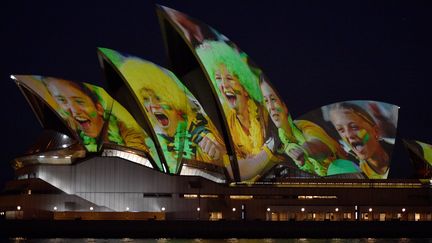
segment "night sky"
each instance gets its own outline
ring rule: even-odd
[[[237,1],[229,0],[207,1],[98,1],[34,1],[8,0],[2,2],[0,8],[1,64],[0,70],[2,114],[1,125],[3,133],[0,167],[0,187],[7,180],[13,177],[10,161],[25,151],[36,139],[42,129],[26,100],[9,76],[13,74],[35,74],[53,76],[105,86],[96,53],[96,47],[106,47],[138,56],[166,67],[167,60],[155,8],[156,3],[179,10],[205,22],[231,39],[261,67],[284,98],[294,118],[309,111],[330,103],[353,99],[367,99],[388,102],[400,106],[398,137],[419,140],[432,144],[431,86],[432,42],[432,3],[417,1],[338,1]],[[399,142],[393,155],[395,160],[408,160],[407,154]]]

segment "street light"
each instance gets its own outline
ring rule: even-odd
[[[57,211],[57,207],[55,206],[53,207],[54,211]]]
[[[162,211],[164,212],[166,209],[165,207],[162,207],[161,210]]]
[[[338,212],[339,210],[339,208],[335,208],[335,211]]]
[[[301,208],[301,211],[304,212],[305,210],[305,208]]]
[[[236,210],[236,208],[232,208],[232,211],[235,212]]]
[[[197,211],[199,212],[200,211],[200,207],[197,207]]]
[[[402,208],[402,212],[405,212],[407,210],[404,208]]]
[[[17,206],[17,210],[20,211],[21,210],[21,206]]]
[[[90,211],[93,211],[95,209],[92,207],[90,207]]]
[[[369,212],[372,212],[374,210],[371,208],[369,208]]]
[[[272,210],[269,208],[267,208],[267,212],[270,212]]]

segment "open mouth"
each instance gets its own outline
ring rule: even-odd
[[[83,131],[84,130],[88,130],[90,127],[91,123],[89,119],[83,117],[77,116],[73,118],[80,124],[80,125]]]
[[[280,117],[281,116],[277,113],[273,113],[272,115],[271,113],[271,116],[273,120],[278,121]]]
[[[352,142],[351,145],[355,151],[360,152],[358,153],[362,153],[364,148],[364,144],[361,142]]]
[[[236,99],[237,99],[236,95],[232,92],[230,91],[226,91],[224,94],[231,106],[234,106],[236,103]]]
[[[158,112],[157,112],[153,114],[155,115],[155,116],[158,121],[163,127],[167,127],[169,124],[169,120],[167,116],[162,113]]]

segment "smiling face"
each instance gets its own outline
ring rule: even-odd
[[[88,137],[96,138],[99,134],[104,124],[103,115],[104,109],[99,103],[95,103],[92,99],[77,86],[69,81],[56,79],[49,79],[47,82],[47,87],[54,98],[62,110],[72,118],[72,120],[78,129],[84,132]]]
[[[380,146],[378,139],[378,132],[375,124],[374,126],[371,121],[368,121],[360,115],[353,111],[354,110],[340,108],[342,109],[335,109],[330,111],[330,119],[335,128],[343,140],[347,142],[358,157],[360,159],[364,160],[372,157],[377,151]]]
[[[180,115],[173,107],[163,100],[151,90],[147,89],[142,89],[141,94],[143,98],[143,104],[151,119],[153,124],[154,124],[161,128],[163,133],[171,137],[175,134],[177,128],[177,124],[182,120],[183,120]]]
[[[218,87],[222,94],[225,98],[229,106],[237,112],[240,113],[247,111],[247,104],[249,97],[247,93],[240,83],[237,77],[228,71],[225,65],[220,65],[218,69],[216,70],[215,75],[215,79],[217,83]]]
[[[286,106],[284,105],[275,92],[271,86],[266,82],[262,82],[261,85],[261,90],[264,98],[264,102],[268,112],[272,120],[276,127],[280,128],[284,128],[289,126],[288,121],[288,110]]]

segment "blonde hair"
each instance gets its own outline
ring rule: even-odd
[[[121,65],[119,69],[131,87],[137,94],[142,105],[143,103],[143,98],[141,94],[143,90],[149,90],[154,92],[162,101],[166,102],[177,111],[181,112],[183,116],[189,116],[193,114],[190,102],[186,92],[187,92],[186,88],[182,85],[175,75],[169,71],[152,63],[136,58],[127,58],[123,64]]]

